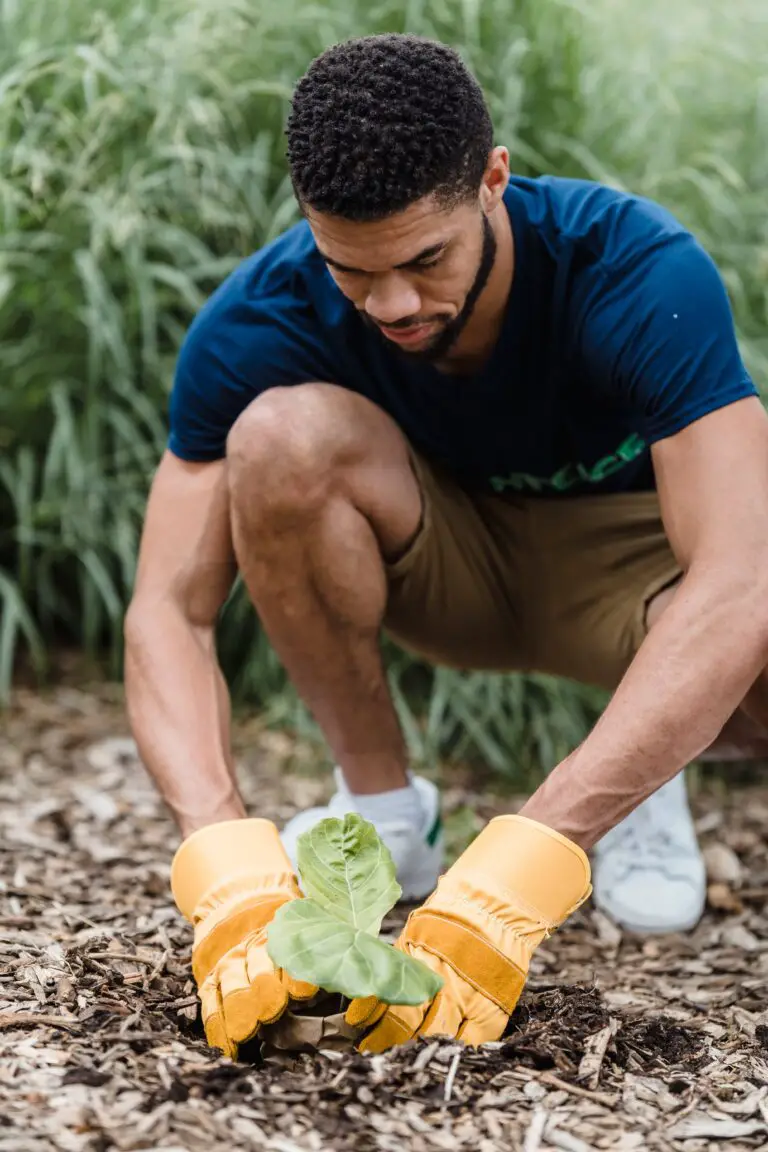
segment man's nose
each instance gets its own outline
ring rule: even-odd
[[[383,325],[391,325],[410,317],[419,315],[421,304],[420,296],[406,278],[398,275],[388,275],[376,279],[370,287],[365,304],[365,310],[371,318]]]

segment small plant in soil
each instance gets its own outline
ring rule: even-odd
[[[391,856],[372,824],[355,813],[339,818],[326,818],[302,835],[298,842],[298,870],[305,897],[280,907],[268,929],[267,948],[272,961],[296,979],[316,984],[327,993],[338,993],[347,998],[375,996],[389,1004],[417,1005],[432,999],[442,987],[442,979],[424,965],[378,937],[383,919],[402,895]]]

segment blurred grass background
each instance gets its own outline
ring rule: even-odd
[[[292,87],[311,59],[331,43],[358,34],[401,30],[433,36],[457,47],[485,87],[499,140],[509,146],[515,171],[591,177],[656,198],[694,230],[720,266],[733,301],[744,356],[762,389],[768,384],[768,31],[763,0],[735,0],[729,5],[620,0],[327,0],[317,4],[286,0],[78,0],[0,0],[0,698],[7,700],[20,655],[44,676],[50,653],[63,644],[99,658],[108,675],[121,675],[123,614],[131,590],[147,487],[165,442],[167,400],[177,348],[196,309],[236,262],[298,219],[286,173],[282,130]],[[386,645],[391,681],[416,759],[475,757],[518,779],[556,761],[584,735],[604,699],[590,689],[542,677],[464,675],[428,668]],[[224,610],[220,632],[220,656],[237,701],[306,732],[312,730],[239,587]]]

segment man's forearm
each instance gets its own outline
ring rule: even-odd
[[[128,717],[141,755],[160,792],[174,814],[183,836],[208,823],[243,816],[245,811],[236,787],[230,749],[228,692],[216,657],[213,633],[193,627],[174,606],[168,605],[141,616],[138,612],[129,617],[126,627],[125,682]]]
[[[717,582],[710,576],[688,574],[671,603],[640,648],[608,706],[588,738],[555,769],[520,812],[554,828],[587,850],[647,797],[710,745],[768,661],[768,601],[762,588]]]

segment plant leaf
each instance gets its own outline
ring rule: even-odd
[[[350,998],[375,995],[388,1004],[422,1004],[432,999],[443,985],[443,980],[427,966],[367,932],[341,922],[310,898],[292,900],[279,908],[267,930],[267,951],[274,964],[296,979],[316,984],[327,992],[337,992]]]
[[[298,837],[298,868],[306,895],[338,920],[375,936],[379,933],[384,915],[395,905],[402,891],[396,879],[395,867],[390,853],[379,837],[373,825],[354,812],[341,818],[326,818]]]

